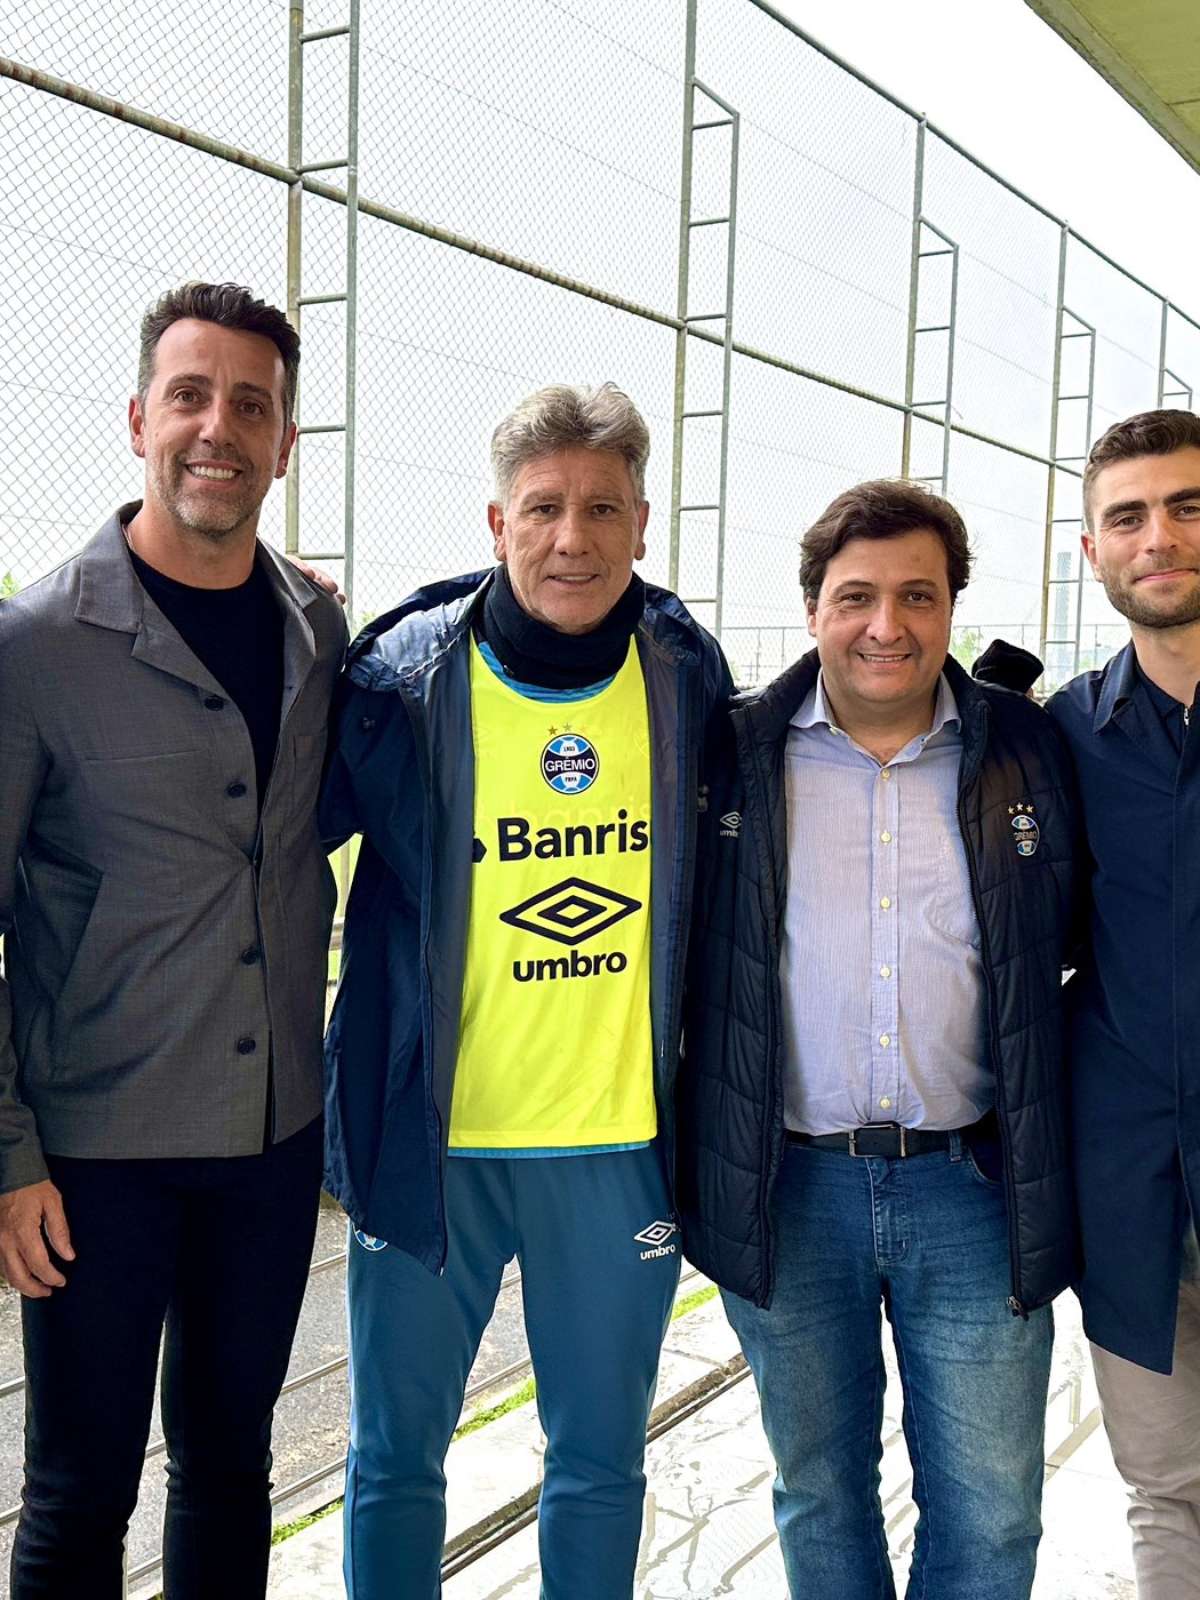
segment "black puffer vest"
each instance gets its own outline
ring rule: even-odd
[[[678,1079],[678,1199],[685,1254],[724,1288],[766,1307],[773,1291],[772,1187],[784,1148],[779,948],[787,880],[784,757],[789,722],[815,683],[819,663],[814,650],[762,691],[733,700],[725,754],[702,823],[685,1014],[684,1057]],[[1066,1139],[1062,970],[1070,949],[1080,831],[1071,762],[1052,722],[1038,706],[1004,689],[978,685],[949,657],[944,669],[959,709],[963,734],[957,809],[982,941],[989,1062],[995,1074],[1010,1233],[1013,1311],[1021,1314],[1046,1303],[1072,1281],[1077,1271],[1077,1235]],[[1032,806],[1041,835],[1032,856],[1016,851],[1011,819],[1017,802]]]

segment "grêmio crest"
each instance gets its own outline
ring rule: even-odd
[[[1023,857],[1031,857],[1036,852],[1040,839],[1040,828],[1033,814],[1034,808],[1032,803],[1018,802],[1008,807],[1015,846],[1018,854]]]

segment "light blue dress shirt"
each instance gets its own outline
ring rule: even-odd
[[[789,883],[781,957],[786,1127],[817,1136],[884,1121],[942,1131],[972,1124],[994,1105],[994,1084],[985,1049],[985,993],[978,928],[955,806],[962,743],[956,703],[944,675],[939,681],[932,726],[883,766],[834,724],[820,676],[789,727],[785,766]]]

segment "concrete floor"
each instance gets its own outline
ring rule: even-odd
[[[710,1600],[730,1594],[749,1600],[786,1600],[786,1588],[771,1519],[772,1464],[759,1422],[753,1385],[747,1379],[652,1443],[647,1457],[648,1490],[635,1600]],[[1065,1296],[1056,1308],[1058,1329],[1047,1431],[1046,1527],[1034,1600],[1133,1600],[1134,1592],[1124,1518],[1124,1493],[1107,1450],[1074,1301]],[[513,1413],[454,1446],[448,1466],[451,1535],[536,1481],[540,1438],[532,1406]],[[275,1552],[271,1600],[341,1600],[339,1518],[332,1517],[290,1540]],[[445,1600],[538,1600],[536,1532],[531,1526],[446,1583]],[[671,1326],[659,1398],[678,1391],[734,1354],[737,1346],[716,1300]],[[899,1429],[899,1395],[892,1364],[886,1407],[883,1494],[898,1592],[902,1593],[915,1521],[909,1464]]]

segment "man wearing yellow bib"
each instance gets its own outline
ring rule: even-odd
[[[645,1431],[679,1268],[672,1103],[698,810],[703,801],[706,751],[731,686],[721,651],[672,594],[642,584],[632,566],[644,554],[646,425],[624,393],[610,386],[539,390],[499,425],[491,442],[497,496],[488,508],[497,568],[428,587],[370,626],[351,649],[320,820],[326,840],[364,835],[345,925],[341,979],[328,1039],[328,1187],[351,1216],[349,1279],[352,1409],[345,1517],[345,1580],[351,1600],[433,1600],[440,1592],[446,1451],[460,1415],[468,1376],[508,1261],[517,1258],[546,1450],[539,1523],[543,1600],[618,1600],[631,1595],[641,1522]]]

